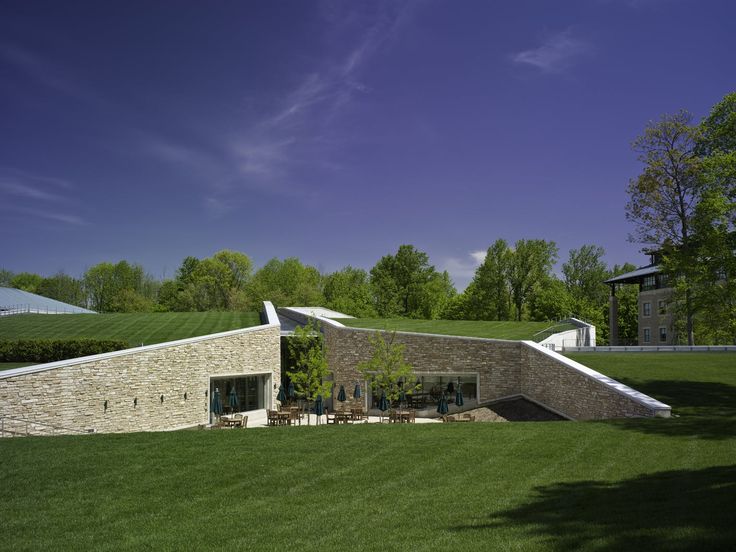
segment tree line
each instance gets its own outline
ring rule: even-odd
[[[599,326],[606,326],[607,288],[602,282],[611,275],[633,269],[633,265],[608,269],[602,259],[604,252],[601,247],[589,245],[570,251],[569,259],[562,265],[563,279],[558,278],[552,271],[558,257],[558,249],[554,242],[536,239],[519,240],[512,246],[500,238],[490,246],[471,283],[464,292],[458,293],[447,271],[439,271],[431,264],[428,254],[411,245],[401,245],[395,254],[383,255],[369,271],[349,266],[326,275],[296,258],[272,259],[254,272],[252,260],[242,252],[222,250],[207,258],[185,257],[173,278],[160,281],[147,274],[141,265],[123,260],[117,263],[102,262],[91,267],[78,279],[62,273],[46,278],[36,274],[0,271],[0,283],[101,312],[203,311],[216,310],[258,310],[265,299],[278,306],[321,305],[358,317],[487,320],[555,320],[573,315],[589,320]]]

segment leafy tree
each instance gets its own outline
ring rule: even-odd
[[[448,275],[438,274],[434,267],[430,265],[427,254],[416,249],[411,245],[401,245],[396,254],[383,256],[370,271],[370,283],[376,309],[379,315],[384,317],[399,316],[414,318],[429,318],[436,317],[441,309],[434,308],[435,305],[443,305],[455,292]]]
[[[511,258],[509,270],[509,283],[511,291],[512,301],[515,307],[517,320],[521,321],[523,313],[523,307],[529,298],[550,275],[551,270],[557,258],[557,248],[554,242],[537,239],[527,240],[522,239],[516,242]]]
[[[643,243],[654,244],[665,251],[663,267],[672,279],[680,279],[683,283],[688,344],[694,344],[693,321],[694,307],[690,285],[691,276],[690,270],[694,265],[694,253],[691,240],[691,229],[694,210],[700,196],[701,182],[699,174],[700,160],[696,153],[696,147],[701,134],[697,128],[691,125],[692,116],[684,110],[672,115],[666,115],[656,122],[650,122],[642,135],[635,140],[632,147],[639,154],[638,158],[644,165],[644,169],[639,176],[631,181],[628,187],[629,201],[626,207],[627,219],[634,223],[635,229],[632,239]]]
[[[302,397],[307,401],[308,407],[320,394],[325,399],[330,397],[332,388],[331,373],[328,367],[326,356],[326,346],[318,322],[310,317],[308,324],[296,328],[293,335],[288,340],[288,348],[290,353],[291,369],[287,371],[287,375],[293,383],[298,396]]]
[[[40,275],[34,273],[22,272],[21,273],[15,274],[10,281],[10,287],[18,289],[32,293],[36,293],[40,284],[42,283],[43,279]]]
[[[373,306],[367,271],[349,266],[324,277],[324,295],[327,307],[357,317],[374,317],[376,312]]]
[[[234,284],[232,272],[227,265],[213,257],[198,262],[196,267],[191,274],[189,286],[193,295],[195,307],[197,311],[218,310],[227,310],[229,293]]]
[[[404,345],[395,342],[395,332],[391,332],[388,341],[381,332],[376,332],[369,337],[369,341],[372,347],[372,354],[371,358],[358,364],[358,369],[365,380],[369,381],[374,395],[385,392],[388,400],[392,403],[398,401],[402,392],[409,394],[420,389],[421,385],[416,383],[417,379],[412,367],[404,359]]]
[[[497,239],[488,249],[484,261],[477,269],[473,279],[466,292],[468,297],[468,317],[472,319],[485,320],[509,320],[511,300],[509,278],[513,253],[504,239]]]
[[[566,287],[570,294],[575,300],[595,305],[599,305],[606,302],[608,294],[608,288],[603,282],[608,278],[608,269],[602,258],[605,253],[603,247],[592,245],[584,245],[579,249],[571,249],[568,261],[562,265],[562,270]]]
[[[12,287],[11,283],[14,273],[11,271],[4,269],[0,269],[0,286],[5,287]]]
[[[530,299],[530,315],[531,319],[539,321],[556,321],[570,316],[574,308],[574,300],[564,282],[553,276],[551,276],[543,281]]]
[[[86,304],[86,298],[84,292],[82,281],[60,272],[53,276],[43,279],[38,288],[37,294],[70,304],[84,307]]]
[[[252,262],[248,256],[239,252],[228,250],[221,250],[213,255],[213,259],[225,265],[230,273],[230,283],[232,288],[236,290],[243,290],[252,275]]]
[[[148,290],[151,296],[155,296],[154,285],[148,286],[146,282],[151,279],[140,265],[128,263],[124,260],[114,264],[107,262],[100,263],[88,269],[83,278],[84,289],[92,309],[101,312],[125,312],[129,309],[144,310],[151,310],[153,303],[152,298],[143,294]]]
[[[321,290],[321,276],[316,268],[304,265],[296,258],[288,258],[282,261],[275,258],[267,262],[262,268],[257,271],[246,288],[254,309],[265,300],[269,300],[278,306],[315,306],[324,304],[324,297]]]

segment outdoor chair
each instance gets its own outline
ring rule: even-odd
[[[328,410],[326,408],[324,412],[325,413],[326,419],[326,423],[329,424],[336,424],[336,417],[334,413],[330,414]]]
[[[268,425],[271,426],[275,426],[279,425],[280,419],[277,411],[271,410],[267,410],[267,415]]]
[[[357,407],[359,408],[352,408],[351,411],[353,422],[367,421],[368,420],[368,416],[364,413],[364,411],[362,407]]]

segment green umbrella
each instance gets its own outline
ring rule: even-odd
[[[378,407],[381,412],[381,420],[382,422],[382,417],[384,412],[389,409],[389,406],[387,398],[385,392],[385,390],[382,390],[382,394],[379,401],[378,406]]]
[[[286,394],[284,390],[283,385],[280,385],[279,390],[277,397],[277,400],[282,404],[286,403],[287,399]]]
[[[356,383],[353,396],[356,400],[357,399],[361,398],[362,394],[362,389],[361,391],[360,383]]]
[[[231,407],[232,411],[233,412],[237,411],[238,405],[238,400],[236,391],[234,386],[233,386],[230,391],[228,399],[229,399],[229,406]]]
[[[220,389],[216,388],[211,398],[211,412],[218,416],[222,414],[223,410],[219,390]]]
[[[296,394],[295,387],[293,381],[290,381],[288,388],[288,396],[291,400],[295,400]]]
[[[345,390],[344,385],[340,385],[340,388],[337,396],[337,400],[341,402],[345,402],[347,399]]]
[[[461,407],[464,405],[463,394],[461,385],[458,385],[455,401],[456,406]]]
[[[314,409],[317,416],[322,416],[324,413],[324,409],[323,398],[321,394],[319,394],[316,400]]]
[[[446,395],[444,392],[438,404],[437,411],[440,414],[444,416],[449,411]]]

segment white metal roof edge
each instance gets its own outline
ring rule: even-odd
[[[280,328],[280,324],[266,324],[200,336],[136,347],[100,354],[29,366],[0,371],[0,380],[33,373],[46,371],[73,365],[104,360],[112,358],[170,347],[185,345],[220,338],[264,330],[276,327]]]
[[[550,357],[557,361],[589,378],[594,380],[617,393],[626,397],[656,412],[671,411],[671,407],[618,381],[592,369],[582,364],[572,360],[549,349],[531,341],[521,341],[524,345]]]

